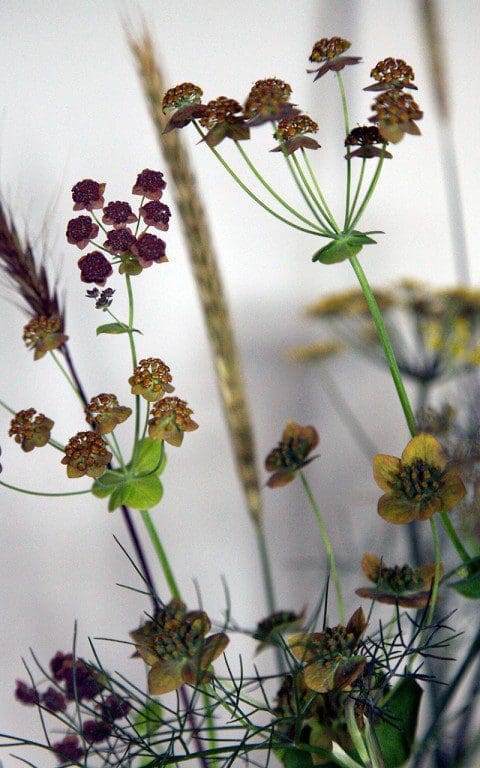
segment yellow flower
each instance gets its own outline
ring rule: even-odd
[[[194,431],[198,428],[198,424],[192,420],[190,416],[193,412],[188,406],[186,402],[177,397],[165,397],[156,402],[151,411],[152,418],[148,422],[148,433],[151,438],[157,440],[164,440],[173,446],[177,447],[182,444],[184,432]]]
[[[132,394],[141,396],[149,402],[155,402],[162,398],[165,392],[171,393],[175,388],[171,385],[172,377],[170,373],[170,368],[161,360],[154,358],[141,359],[135,367],[132,375],[128,380],[131,387]]]
[[[107,450],[105,442],[101,436],[94,432],[83,431],[78,433],[70,439],[65,449],[65,455],[61,463],[67,466],[67,476],[70,478],[78,478],[86,475],[95,479],[100,477],[105,473],[107,466],[112,458],[112,454]]]
[[[148,689],[150,695],[161,695],[175,690],[184,684],[198,685],[208,682],[212,677],[211,663],[223,652],[229,641],[228,637],[223,633],[218,633],[205,638],[212,625],[205,611],[187,611],[184,602],[173,598],[170,603],[156,613],[155,617],[130,633],[138,653],[151,668],[148,675]]]
[[[426,433],[421,433],[409,441],[400,458],[379,454],[374,458],[374,479],[385,493],[378,501],[378,513],[387,521],[396,524],[407,524],[415,519],[426,520],[438,512],[448,512],[464,497],[466,490],[462,480],[455,471],[446,469],[447,461],[445,454],[440,444],[433,436]]]
[[[301,634],[290,639],[289,643],[293,654],[298,660],[306,664],[303,671],[305,684],[308,688],[319,693],[326,693],[333,690],[338,691],[349,690],[364,670],[366,665],[366,658],[355,653],[367,625],[362,607],[358,608],[354,613],[345,627],[341,625],[332,628],[328,627],[321,632],[306,634]]]
[[[414,569],[407,565],[390,567],[385,566],[382,560],[371,553],[365,553],[361,562],[362,571],[368,579],[374,583],[375,587],[363,587],[356,590],[356,595],[390,605],[397,605],[408,608],[422,608],[426,606],[429,600],[431,587],[435,572],[435,563],[430,564]],[[443,569],[440,563],[440,579],[443,574]]]

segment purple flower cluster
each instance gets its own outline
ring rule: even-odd
[[[163,232],[168,230],[171,213],[169,207],[160,201],[166,185],[162,172],[145,169],[138,175],[132,190],[133,194],[142,196],[142,200],[137,216],[133,211],[129,203],[124,201],[112,201],[105,205],[104,195],[106,184],[87,179],[77,182],[72,189],[73,207],[75,211],[88,211],[91,215],[82,214],[68,222],[66,233],[67,241],[82,250],[93,244],[96,249],[85,254],[79,259],[78,264],[83,282],[103,287],[113,272],[112,264],[118,264],[120,274],[135,275],[154,264],[168,261],[166,254],[166,244],[161,238],[147,231],[151,227]],[[101,244],[95,242],[101,226],[106,235],[106,240]],[[103,213],[101,223],[95,216],[94,209],[102,209]],[[138,234],[141,218],[145,226],[145,230]],[[135,233],[129,226],[136,224]],[[113,228],[105,229],[105,225]],[[108,253],[113,259],[108,258]]]

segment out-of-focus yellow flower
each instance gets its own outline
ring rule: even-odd
[[[284,430],[280,443],[267,456],[265,463],[266,470],[274,473],[268,481],[267,485],[272,488],[282,487],[293,480],[298,470],[310,463],[315,457],[307,458],[310,452],[318,445],[319,439],[318,434],[313,426],[302,427],[294,422],[288,422]]]
[[[357,595],[382,603],[410,608],[422,608],[426,606],[429,600],[431,587],[435,572],[435,563],[429,564],[413,570],[409,565],[387,567],[380,558],[371,553],[365,553],[361,562],[362,571],[369,580],[374,583],[376,587],[363,587],[356,590]],[[440,579],[443,574],[443,569],[440,564]]]

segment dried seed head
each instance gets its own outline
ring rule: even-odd
[[[34,407],[28,409],[19,411],[11,421],[9,432],[9,436],[14,436],[15,442],[21,445],[22,450],[29,452],[36,447],[42,447],[47,444],[50,438],[51,429],[53,428],[54,422],[43,414],[36,414]]]
[[[85,409],[86,419],[92,428],[100,434],[107,434],[113,431],[118,424],[122,423],[130,416],[132,412],[131,408],[119,405],[117,397],[113,394],[101,393],[93,398]]]
[[[385,60],[379,61],[371,71],[370,76],[379,82],[393,85],[397,87],[402,87],[409,86],[411,82],[415,79],[414,71],[404,60],[388,57]]]
[[[176,397],[166,397],[157,401],[153,407],[151,413],[152,417],[149,421],[149,436],[158,440],[164,440],[174,446],[180,446],[183,440],[183,433],[189,431],[193,431],[198,428],[198,424],[189,417],[193,412],[188,406],[186,402]]]
[[[112,275],[113,270],[111,264],[101,252],[94,251],[81,257],[78,262],[78,266],[81,272],[81,281],[87,283],[94,283],[100,286],[105,285],[107,278]]]
[[[176,109],[193,104],[199,104],[201,101],[201,96],[203,95],[203,91],[200,87],[188,82],[185,82],[169,89],[164,96],[162,104],[163,113]]]
[[[89,243],[92,240],[98,235],[99,229],[98,225],[88,216],[82,215],[69,221],[67,225],[66,235],[68,243],[76,245],[80,249],[86,248]]]
[[[97,478],[102,476],[112,458],[112,454],[106,449],[106,445],[102,437],[94,432],[88,431],[78,433],[70,439],[65,449],[65,455],[61,463],[67,466],[67,476],[70,478],[77,478],[86,475],[93,478]]]
[[[289,139],[305,133],[316,133],[318,130],[318,124],[306,115],[300,115],[288,120],[285,119],[280,121],[278,125],[278,130],[283,139]]]
[[[330,38],[323,38],[316,42],[310,55],[309,60],[313,62],[321,62],[331,59],[340,55],[350,47],[351,43],[344,39],[337,36]]]
[[[233,124],[238,120],[238,116],[242,111],[242,107],[236,100],[222,96],[214,100],[209,101],[206,106],[207,108],[205,115],[200,118],[200,124],[209,130],[219,123],[228,122]]]
[[[312,450],[318,445],[319,437],[316,429],[312,426],[303,427],[295,422],[288,422],[285,428],[280,443],[268,455],[265,461],[266,470],[273,473],[267,484],[271,488],[281,487],[294,479],[296,472],[315,458],[307,459]]]
[[[133,374],[128,380],[131,387],[132,394],[136,395],[140,395],[150,402],[154,402],[162,398],[165,392],[171,393],[175,388],[171,385],[172,377],[170,373],[170,369],[164,362],[159,359],[153,358],[141,359],[134,370]]]
[[[258,80],[251,89],[245,104],[244,114],[247,119],[259,117],[267,119],[276,119],[281,110],[282,106],[287,104],[292,92],[290,85],[276,78],[270,78],[263,80]]]
[[[26,345],[30,349],[34,349],[34,361],[42,358],[47,352],[58,348],[64,344],[69,338],[62,332],[63,326],[61,318],[57,315],[53,315],[49,317],[41,316],[32,319],[24,326],[23,339]]]

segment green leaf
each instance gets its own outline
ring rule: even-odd
[[[417,682],[411,678],[401,680],[387,696],[383,708],[387,720],[383,720],[374,728],[385,763],[386,768],[398,768],[406,762],[411,753],[415,737],[420,702],[423,691]],[[382,708],[382,701],[378,704]]]
[[[164,471],[166,463],[166,456],[162,442],[148,437],[140,441],[134,471],[135,475],[138,475],[153,472],[158,475]]]
[[[154,700],[148,700],[142,709],[135,715],[135,728],[139,735],[143,737],[148,737],[153,735],[158,731],[159,727],[162,723],[162,708],[160,703]]]
[[[112,512],[123,504],[127,502],[125,500],[126,492],[126,484],[115,487],[111,494],[108,505],[108,511]]]
[[[324,264],[332,264],[341,262],[358,254],[364,245],[376,243],[376,241],[364,233],[355,230],[347,234],[341,234],[314,254],[312,261],[319,261]]]
[[[103,476],[95,481],[92,488],[92,493],[98,498],[105,498],[111,494],[115,487],[122,485],[124,481],[124,477],[122,473],[112,470],[107,470]]]
[[[480,599],[480,556],[472,559],[467,563],[461,565],[457,570],[457,575],[461,575],[464,577],[457,581],[449,584],[450,587],[465,597],[471,599]]]
[[[123,486],[124,493],[122,502],[134,509],[143,510],[152,508],[159,503],[163,495],[163,487],[160,481],[156,475],[153,474],[146,477],[131,480]]]
[[[123,334],[129,332],[129,326],[123,323],[117,322],[99,325],[96,330],[96,335],[105,334]],[[133,332],[139,333],[143,335],[142,332],[137,329],[132,329],[132,333]]]

